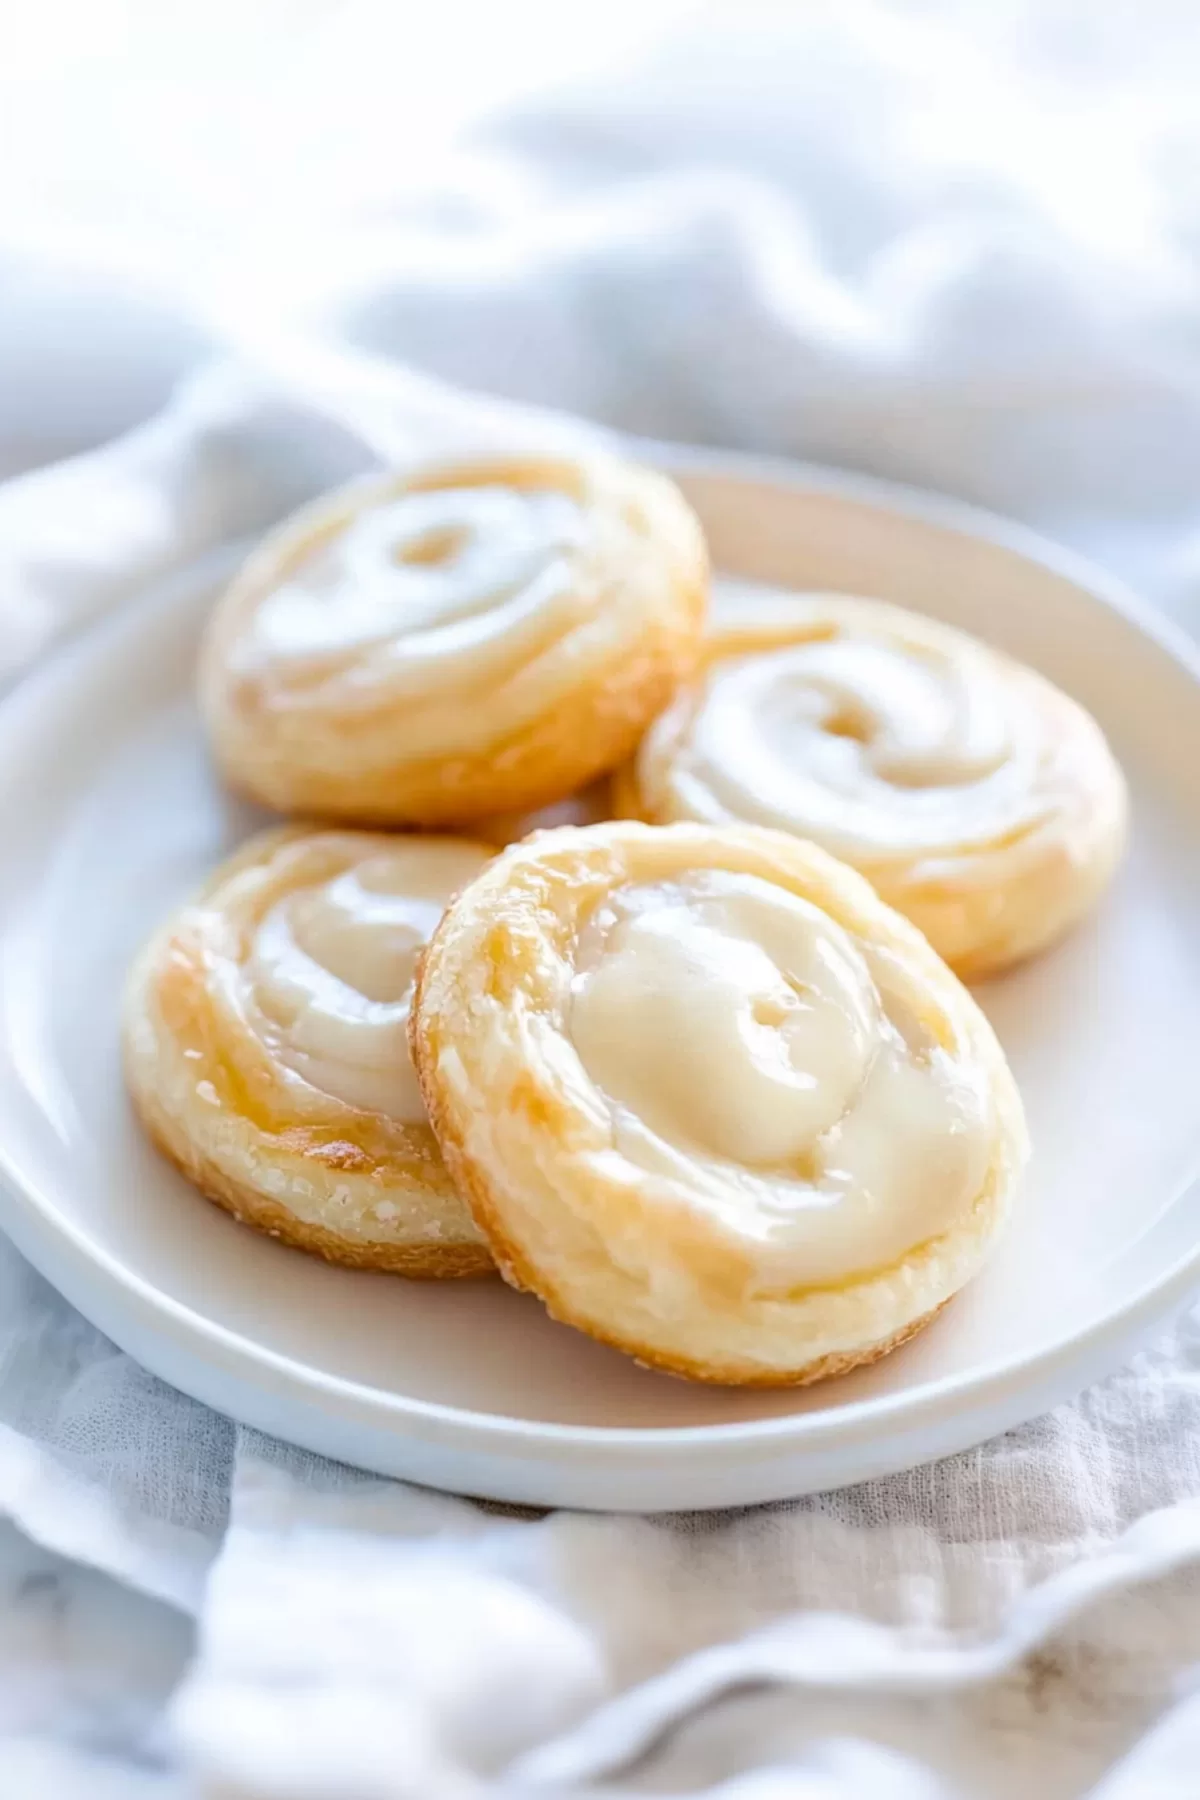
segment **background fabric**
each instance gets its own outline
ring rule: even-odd
[[[1200,449],[1197,20],[1184,8],[1001,7],[970,29],[942,8],[850,6],[708,8],[620,73],[526,102],[415,179],[406,165],[399,199],[380,166],[312,231],[270,222],[187,262],[177,243],[157,267],[0,244],[0,571],[0,659],[11,677],[68,629],[223,539],[258,530],[321,487],[432,433],[506,427],[507,414],[459,390],[575,413],[613,429],[824,460],[952,492],[1021,518],[1109,563],[1191,628],[1200,627],[1200,544],[1193,493]],[[139,1702],[78,1708],[80,1733],[136,1751],[143,1788],[190,1777],[208,1795],[317,1800],[504,1794],[715,1792],[739,1799],[1029,1795],[1031,1800],[1192,1794],[1200,1718],[1187,1689],[1200,1652],[1195,1564],[1200,1538],[1200,1316],[1066,1409],[948,1463],[789,1506],[692,1519],[528,1518],[355,1475],[240,1431],[140,1372],[0,1246],[0,1508],[48,1552],[82,1560],[197,1620],[196,1653],[167,1720],[158,1708],[189,1648],[182,1626],[159,1622],[156,1704],[124,1664],[105,1671]],[[310,87],[307,129],[387,146],[367,74],[364,122],[345,93]],[[46,1746],[13,1740],[5,1793],[46,1791]],[[343,68],[377,65],[396,40],[348,44]],[[36,1738],[37,1705],[13,1699],[9,1727]],[[285,94],[275,123],[286,143],[299,115]]]

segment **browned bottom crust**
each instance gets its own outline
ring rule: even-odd
[[[458,1279],[496,1273],[493,1262],[485,1246],[461,1243],[420,1245],[368,1244],[300,1220],[283,1205],[236,1181],[191,1146],[183,1150],[164,1128],[160,1119],[150,1113],[136,1094],[133,1104],[143,1126],[154,1145],[199,1192],[238,1221],[270,1237],[341,1266],[390,1273],[421,1280]]]
[[[640,1355],[635,1358],[642,1366],[682,1378],[713,1384],[763,1388],[801,1387],[838,1377],[881,1360],[919,1334],[950,1302],[951,1296],[885,1339],[857,1350],[823,1356],[791,1374],[735,1374],[718,1372],[713,1365],[687,1365],[656,1357],[649,1359]]]

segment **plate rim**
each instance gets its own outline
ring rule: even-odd
[[[32,1235],[69,1254],[81,1284],[101,1274],[137,1313],[140,1329],[167,1333],[183,1356],[199,1356],[215,1371],[258,1386],[263,1374],[300,1404],[351,1413],[362,1422],[428,1444],[483,1453],[562,1458],[586,1448],[627,1463],[683,1459],[714,1444],[758,1453],[843,1449],[888,1428],[908,1434],[936,1426],[964,1395],[978,1412],[999,1406],[1015,1386],[1043,1390],[1100,1353],[1107,1342],[1128,1338],[1164,1315],[1200,1277],[1200,1241],[1103,1316],[1024,1355],[960,1373],[927,1379],[920,1389],[849,1400],[808,1412],[695,1425],[610,1426],[527,1419],[398,1394],[330,1372],[249,1338],[168,1294],[86,1233],[0,1139],[0,1175],[9,1201],[22,1209]],[[626,440],[628,452],[673,474],[690,473],[846,498],[950,533],[987,542],[1060,576],[1154,644],[1200,689],[1200,645],[1113,574],[1025,525],[949,496],[816,463],[646,439]],[[135,633],[140,619],[179,605],[178,593],[231,566],[247,541],[240,537],[210,549],[150,583],[150,590],[84,623],[0,699],[0,743],[21,725],[45,691],[70,682],[78,668]],[[1181,1179],[1170,1203],[1177,1205],[1200,1193],[1200,1168]]]

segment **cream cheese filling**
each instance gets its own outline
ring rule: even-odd
[[[905,998],[906,974],[890,955],[859,941],[814,905],[756,876],[701,870],[672,881],[621,888],[598,910],[580,936],[567,1021],[568,1035],[587,1077],[611,1115],[614,1154],[739,1237],[756,1260],[764,1285],[831,1284],[890,1264],[960,1219],[987,1179],[991,1104],[981,1078],[933,1039]]]
[[[247,1019],[276,1061],[316,1089],[357,1109],[387,1115],[403,1123],[421,1123],[426,1116],[408,1048],[407,1027],[418,958],[453,895],[479,872],[489,858],[484,848],[452,840],[404,840],[320,884],[304,887],[276,901],[259,924],[241,974],[243,1004]]]
[[[266,677],[277,697],[302,699],[311,687],[336,683],[346,705],[370,705],[381,687],[391,696],[426,702],[444,682],[471,685],[498,677],[567,626],[577,599],[572,569],[587,534],[585,508],[567,493],[482,485],[411,491],[382,504],[367,507],[298,562],[251,610],[231,649],[232,666],[241,674]]]
[[[648,780],[665,782],[677,816],[760,823],[807,837],[860,868],[969,851],[1036,830],[1055,810],[1039,722],[1017,689],[968,644],[894,641],[880,635],[845,633],[723,659],[712,664],[667,769],[655,771],[653,733],[644,753]]]

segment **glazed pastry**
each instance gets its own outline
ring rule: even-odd
[[[788,830],[819,844],[866,875],[884,899],[916,923],[943,957],[966,978],[989,975],[1043,948],[1090,909],[1114,871],[1124,840],[1126,802],[1123,778],[1097,725],[1083,709],[1036,673],[957,631],[894,606],[834,595],[747,597],[745,615],[714,632],[700,673],[649,731],[635,759],[616,781],[617,810],[655,823],[744,821]]]
[[[501,854],[448,910],[425,955],[410,1027],[415,1062],[436,1135],[505,1276],[539,1295],[554,1315],[654,1366],[704,1381],[760,1385],[803,1384],[871,1361],[913,1336],[981,1265],[1005,1219],[1027,1147],[1020,1099],[1002,1052],[979,1007],[915,929],[881,901],[863,878],[810,844],[763,828],[619,823],[546,832]]]
[[[498,460],[437,466],[353,485],[288,522],[256,553],[218,605],[202,647],[201,704],[217,759],[232,786],[274,809],[366,824],[446,825],[539,808],[569,795],[630,755],[645,727],[696,665],[707,598],[706,552],[698,523],[675,487],[664,478],[608,456],[591,459]]]
[[[471,841],[282,829],[252,839],[150,943],[132,970],[126,997],[124,1059],[133,1103],[152,1139],[201,1191],[247,1224],[336,1262],[431,1278],[473,1274],[491,1267],[484,1243],[445,1168],[426,1118],[405,1038],[415,961],[449,898],[488,862],[492,850]]]

